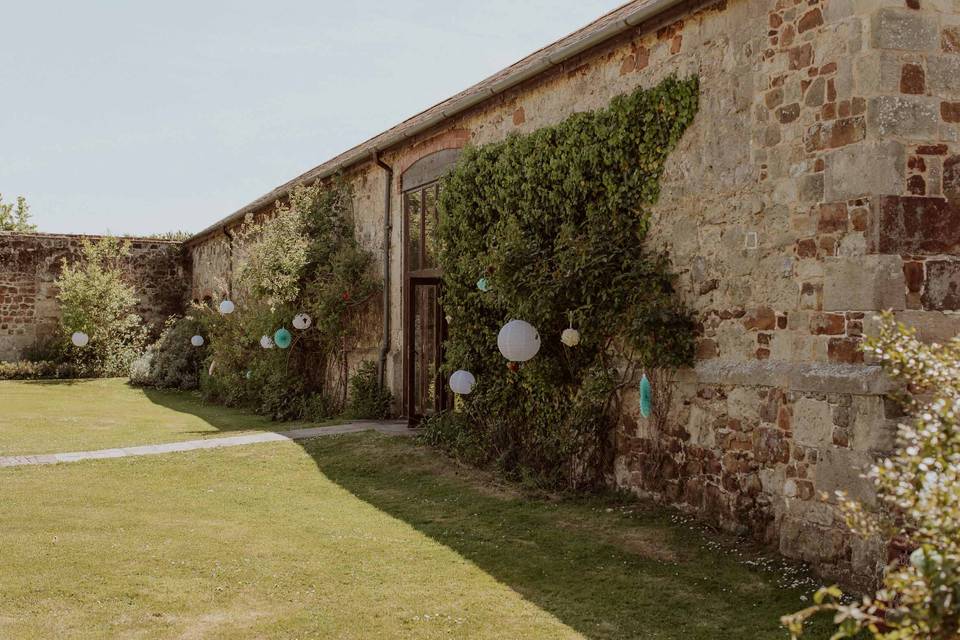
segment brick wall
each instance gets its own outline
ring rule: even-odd
[[[79,258],[82,236],[70,235],[0,233],[0,361],[18,360],[25,350],[55,333],[58,327],[59,311],[55,281],[59,275],[63,258],[72,263]],[[140,298],[138,310],[146,322],[155,328],[170,315],[181,311],[186,293],[188,269],[181,243],[131,238],[131,254],[126,263],[127,272]],[[86,236],[94,240],[99,237]]]

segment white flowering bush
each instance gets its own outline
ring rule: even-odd
[[[897,560],[886,570],[881,589],[873,596],[849,603],[837,587],[824,588],[815,595],[815,605],[782,619],[794,638],[801,636],[804,621],[821,612],[831,612],[838,629],[832,638],[869,637],[879,640],[943,640],[960,638],[960,335],[945,345],[921,343],[915,331],[895,322],[891,314],[883,315],[879,336],[868,341],[866,349],[877,356],[892,377],[905,383],[908,394],[905,401],[915,421],[900,426],[896,452],[873,466],[868,475],[875,485],[882,506],[881,517],[868,513],[859,505],[843,498],[848,523],[856,533],[867,536],[882,533],[906,544],[913,550],[908,561]]]

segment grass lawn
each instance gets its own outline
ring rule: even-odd
[[[277,424],[263,417],[214,405],[205,405],[193,394],[140,389],[129,386],[124,379],[63,381],[0,381],[0,456],[89,450],[197,439],[219,435],[223,432],[266,431],[295,428],[306,425]]]
[[[611,498],[564,500],[527,497],[481,473],[459,467],[407,439],[359,434],[318,439],[305,444],[277,443],[140,458],[112,459],[51,466],[0,469],[0,638],[659,638],[663,639],[784,638],[777,617],[800,606],[800,592],[776,587],[777,575],[750,569],[662,512]]]

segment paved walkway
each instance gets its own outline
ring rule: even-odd
[[[169,443],[77,452],[0,457],[0,467],[54,464],[84,460],[154,455],[202,449],[222,448],[288,440],[294,441],[332,435],[361,432],[370,430],[392,435],[412,435],[413,431],[408,428],[406,421],[356,421],[333,426],[299,429],[282,432],[266,432],[243,435],[218,437]]]

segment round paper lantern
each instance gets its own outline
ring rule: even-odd
[[[273,341],[276,346],[282,349],[288,348],[292,342],[292,335],[286,328],[282,328],[274,332]]]
[[[562,331],[561,340],[563,344],[569,347],[577,346],[580,342],[581,338],[579,331],[573,328],[569,328]]]
[[[476,285],[479,290],[483,292],[489,291],[490,285],[488,281],[485,277],[481,277],[477,282]]]
[[[272,338],[267,335],[263,335],[260,340],[260,344],[263,349],[272,349],[274,346],[274,342]]]
[[[530,324],[522,320],[511,320],[500,330],[497,340],[498,347],[503,356],[513,362],[524,362],[529,360],[537,354],[540,348],[540,337],[536,329]]]
[[[71,340],[74,345],[78,347],[83,347],[87,345],[89,341],[89,337],[86,333],[78,331],[73,333],[71,337]]]
[[[465,370],[458,370],[452,374],[449,380],[449,386],[454,393],[461,395],[467,395],[471,393],[476,382],[473,374]]]
[[[191,339],[191,344],[195,347],[199,347],[203,346],[204,342],[204,338],[199,335],[194,335]]]
[[[292,323],[295,328],[299,330],[305,330],[309,328],[312,324],[312,319],[310,315],[306,313],[300,313],[294,317]]]
[[[223,300],[219,305],[219,312],[223,315],[227,315],[233,313],[235,309],[235,305],[232,301],[228,300]]]

